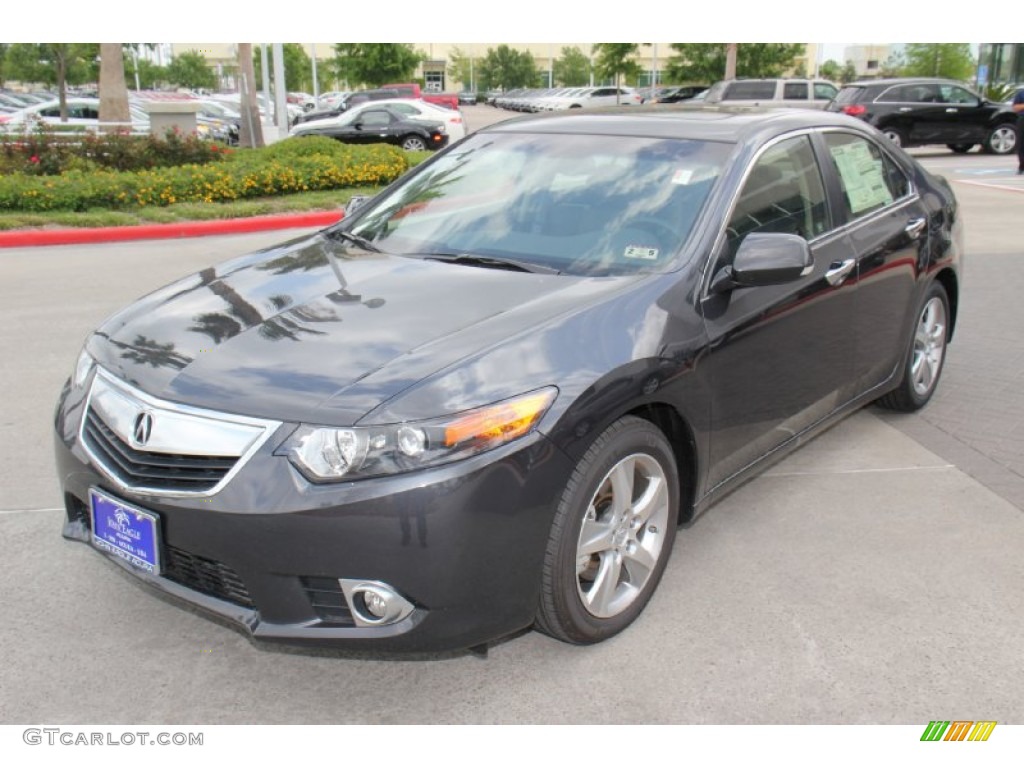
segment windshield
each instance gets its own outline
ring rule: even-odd
[[[405,256],[458,255],[510,259],[575,275],[629,274],[664,269],[687,239],[714,182],[733,147],[728,144],[682,140],[615,136],[496,133],[474,135],[396,186],[376,204],[358,209],[347,228],[385,252]]]

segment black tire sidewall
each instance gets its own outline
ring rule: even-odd
[[[650,422],[634,417],[626,417],[612,424],[594,443],[581,460],[560,500],[553,531],[558,530],[558,538],[548,550],[548,597],[560,618],[560,635],[571,642],[582,643],[598,642],[619,633],[633,622],[643,610],[659,583],[670,556],[678,523],[680,488],[678,470],[672,449],[662,432]],[[582,523],[590,502],[601,483],[616,463],[626,456],[640,453],[647,454],[659,463],[666,476],[670,507],[667,528],[658,561],[646,585],[631,605],[620,614],[607,618],[594,617],[585,607],[578,594],[576,568],[576,555]]]

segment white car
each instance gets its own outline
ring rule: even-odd
[[[467,132],[466,122],[460,110],[449,109],[428,103],[418,99],[386,99],[366,102],[336,116],[297,124],[290,131],[291,137],[311,132],[315,133],[327,125],[347,124],[364,109],[376,106],[388,106],[396,111],[416,119],[436,121],[444,124],[451,144],[463,138]]]
[[[643,102],[641,95],[635,90],[629,87],[602,86],[578,89],[572,95],[560,96],[545,102],[544,109],[549,110],[556,110],[613,106],[618,105],[622,106],[639,105]]]
[[[79,126],[98,130],[99,120],[99,98],[68,97],[66,101],[68,118],[66,123],[61,122],[59,100],[55,99],[39,103],[8,114],[0,115],[0,130],[11,131],[30,129],[38,120],[53,126]],[[149,129],[149,115],[140,107],[130,104],[131,123],[130,130],[135,133],[147,133]]]

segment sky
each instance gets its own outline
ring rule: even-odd
[[[226,42],[232,40],[305,40],[328,37],[340,42],[400,42],[430,40],[467,43],[485,41],[530,42],[660,41],[713,42],[727,38],[749,42],[804,42],[834,38],[872,42],[880,31],[906,30],[913,35],[907,42],[980,41],[992,34],[991,18],[983,14],[922,13],[919,7],[882,0],[859,0],[855,11],[824,12],[817,0],[780,0],[767,10],[763,0],[731,0],[726,4],[624,4],[599,13],[581,13],[578,5],[547,0],[516,0],[507,4],[490,0],[448,0],[432,5],[421,0],[390,0],[386,3],[339,3],[335,0],[304,0],[299,4],[211,3],[207,0],[174,0],[173,13],[141,14],[137,0],[103,0],[103,14],[94,13],[78,0],[47,0],[46,36],[61,42],[134,40]],[[7,42],[42,42],[38,13],[30,4],[16,3],[5,9],[2,36]],[[828,49],[841,59],[846,43],[828,43]]]

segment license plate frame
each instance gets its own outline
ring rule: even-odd
[[[94,488],[89,489],[89,505],[91,521],[91,541],[94,547],[123,561],[138,569],[155,576],[161,573],[159,515],[122,501]]]

